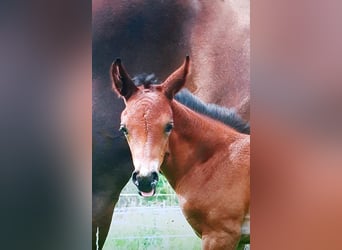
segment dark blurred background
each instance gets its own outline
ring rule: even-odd
[[[90,249],[91,245],[91,37],[91,1],[0,1],[0,139],[1,249]],[[341,23],[342,1],[276,1],[262,0],[251,3],[252,101],[251,121],[252,135],[252,163],[251,248],[259,249],[341,249],[342,239],[339,235],[342,230],[342,85],[342,34]]]
[[[91,243],[91,74],[91,1],[40,1],[1,1],[0,6],[0,166],[0,185],[1,201],[0,224],[1,231],[0,235],[1,249],[90,249]]]

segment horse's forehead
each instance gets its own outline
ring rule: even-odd
[[[145,114],[143,115],[149,114],[158,115],[158,113],[162,113],[164,114],[171,110],[169,102],[168,102],[166,97],[159,93],[151,92],[147,92],[149,93],[142,93],[138,95],[131,101],[127,107],[130,114],[137,115],[138,113]]]

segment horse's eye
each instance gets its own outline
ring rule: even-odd
[[[120,131],[124,133],[126,136],[128,133],[128,131],[125,125],[123,124],[121,124],[119,130]]]
[[[170,133],[173,128],[173,123],[169,122],[171,123],[168,123],[165,127],[165,131],[166,133]]]

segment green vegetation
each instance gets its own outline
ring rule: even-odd
[[[177,207],[154,208],[150,207],[142,207],[140,208],[134,208],[114,213],[113,223],[105,245],[105,249],[136,250],[146,250],[173,249],[177,250],[200,249],[201,242],[199,238],[195,235],[183,216],[179,208]]]
[[[185,219],[178,205],[177,197],[165,178],[161,175],[156,191],[156,196],[149,198],[143,198],[138,195],[136,188],[130,181],[123,191],[115,210],[111,226],[104,248],[104,250],[116,249],[117,250],[158,250],[162,249],[169,250],[197,250],[201,248],[201,241],[195,234]]]

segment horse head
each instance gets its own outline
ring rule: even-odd
[[[113,90],[125,101],[125,108],[121,115],[121,122],[120,129],[124,134],[129,145],[135,170],[132,175],[132,180],[139,190],[139,194],[146,197],[154,195],[156,186],[158,182],[158,175],[161,165],[168,150],[168,140],[174,126],[173,121],[173,115],[171,107],[171,103],[176,93],[184,86],[189,70],[190,58],[187,56],[184,63],[160,85],[145,85],[138,87],[136,86],[122,64],[119,58],[112,64],[111,70],[112,84]]]

